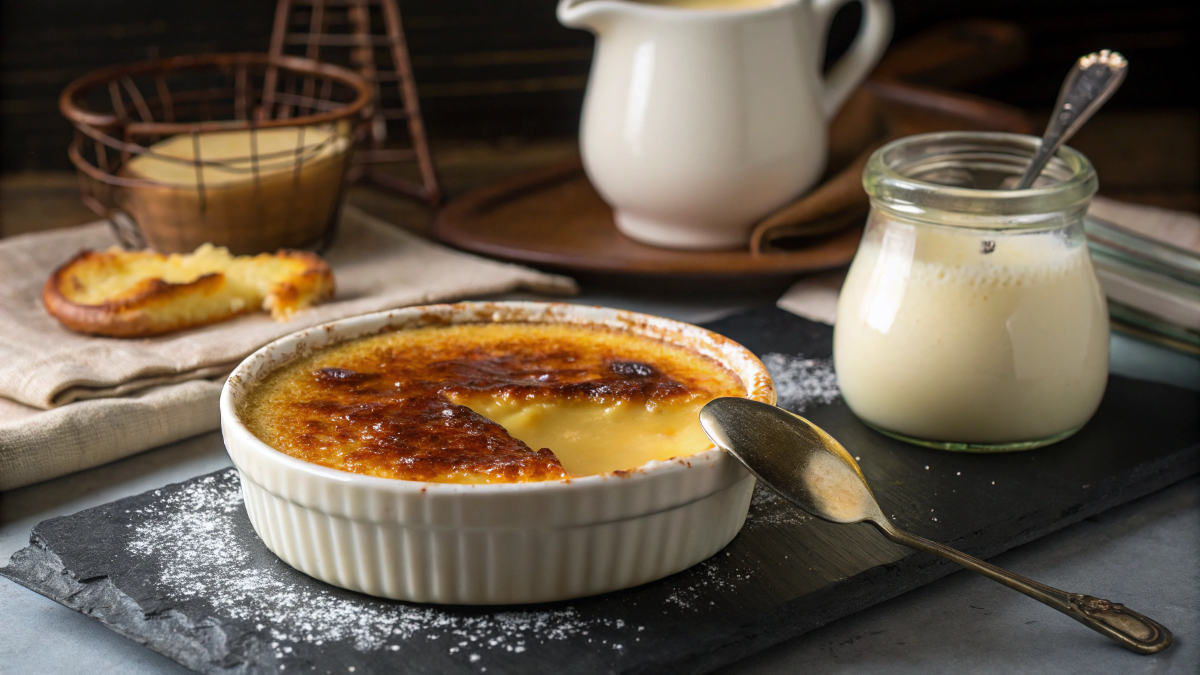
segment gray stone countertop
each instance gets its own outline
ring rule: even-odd
[[[1195,673],[1200,671],[1200,477],[1194,477],[1145,498],[1117,508],[994,558],[992,562],[1048,584],[1122,602],[1159,620],[1176,634],[1176,644],[1163,654],[1149,658],[1130,654],[1058,613],[982,577],[961,572],[787,642],[724,669],[729,675],[848,672],[929,675],[935,673],[1057,673],[1084,670],[1097,673]],[[4,579],[0,579],[0,674],[35,673],[140,674],[189,672],[174,662],[107,629],[103,625]],[[159,448],[97,468],[0,494],[0,564],[27,544],[29,530],[39,522],[230,466],[219,433],[214,432]],[[1200,389],[1200,362],[1117,336],[1112,343],[1112,372]],[[677,298],[632,300],[629,296],[589,294],[575,301],[628,308],[701,323],[765,301],[761,295],[682,301]]]

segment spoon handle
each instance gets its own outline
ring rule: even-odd
[[[1025,189],[1031,186],[1054,154],[1114,93],[1125,77],[1127,62],[1119,53],[1104,50],[1083,57],[1073,66],[1062,86],[1054,113],[1043,136],[1042,142],[1015,189]]]
[[[1098,632],[1114,640],[1126,648],[1142,654],[1152,654],[1166,649],[1172,643],[1172,633],[1159,623],[1118,603],[1086,595],[1065,592],[1020,576],[941,544],[894,528],[889,523],[885,526],[874,524],[893,542],[948,559],[966,568],[990,578],[1058,610]]]

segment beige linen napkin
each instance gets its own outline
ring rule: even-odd
[[[219,425],[218,399],[225,378],[217,378],[153,387],[129,396],[81,401],[49,410],[32,408],[0,398],[0,491],[38,482],[96,466],[179,440],[217,429]]]
[[[336,276],[337,294],[333,300],[280,324],[261,314],[165,336],[143,339],[121,339],[86,336],[65,329],[42,309],[40,288],[53,269],[81,248],[104,248],[115,243],[105,223],[0,240],[0,395],[10,400],[0,399],[0,491],[94,466],[218,427],[217,398],[223,377],[248,354],[276,338],[313,325],[353,315],[398,307],[524,290],[567,295],[577,291],[573,280],[458,252],[426,241],[347,205],[336,244],[324,254]]]
[[[104,223],[0,241],[0,395],[32,407],[50,408],[77,400],[124,395],[156,385],[226,374],[249,353],[274,339],[306,327],[353,315],[397,307],[522,289],[559,294],[575,292],[574,283],[569,279],[456,252],[412,235],[349,206],[345,208],[337,243],[323,255],[335,271],[337,294],[333,301],[296,315],[290,322],[278,323],[262,313],[155,338],[129,339],[94,337],[67,330],[45,312],[40,299],[41,287],[54,268],[81,248],[104,248],[115,243]]]

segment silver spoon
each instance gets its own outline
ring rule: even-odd
[[[1065,614],[1137,653],[1150,654],[1165,650],[1172,642],[1172,633],[1162,625],[1118,603],[1086,595],[1069,593],[1032,581],[935,542],[895,528],[883,514],[856,462],[837,441],[807,420],[775,406],[740,398],[718,398],[708,403],[700,412],[700,423],[711,440],[747,467],[758,479],[799,508],[819,518],[835,523],[869,522],[893,542],[951,560],[1037,600]]]
[[[1120,53],[1103,50],[1080,58],[1068,74],[1060,91],[1054,112],[1043,136],[1041,144],[1029,165],[1014,189],[1026,189],[1032,185],[1050,159],[1115,92],[1126,75],[1127,62]]]

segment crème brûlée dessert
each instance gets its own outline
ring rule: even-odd
[[[683,346],[626,331],[596,325],[511,323],[475,323],[400,330],[334,345],[285,364],[250,390],[238,414],[253,434],[268,445],[295,458],[339,470],[385,478],[446,483],[506,483],[542,481],[633,470],[653,460],[689,457],[713,447],[698,423],[698,410],[714,397],[747,395],[742,379],[715,360]]]

